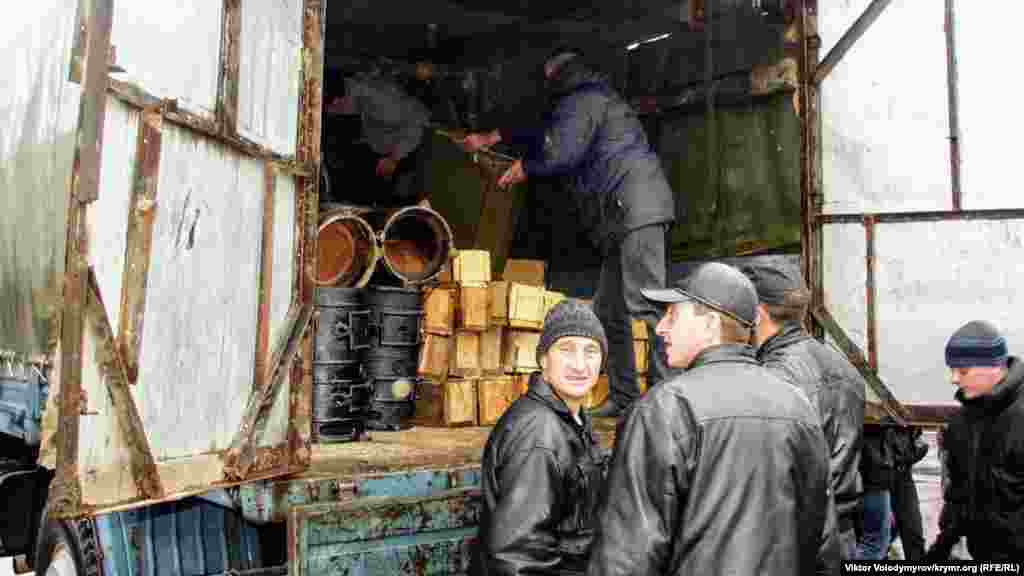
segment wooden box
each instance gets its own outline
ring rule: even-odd
[[[637,378],[639,388],[641,394],[645,394],[648,389],[648,382],[647,377],[642,375]]]
[[[503,372],[502,357],[502,342],[504,329],[500,326],[493,326],[481,334],[480,357],[480,361],[481,369],[484,374],[500,374]]]
[[[503,368],[506,373],[529,373],[540,369],[536,359],[536,353],[541,334],[537,332],[514,330],[508,330],[503,339]]]
[[[480,332],[485,331],[489,325],[491,311],[489,306],[490,292],[487,284],[480,283],[478,284],[464,284],[459,287],[459,303],[457,316],[459,329]]]
[[[635,364],[637,373],[642,375],[647,373],[648,369],[648,341],[644,340],[633,340],[633,347],[635,358]]]
[[[501,416],[521,395],[517,382],[510,376],[496,376],[479,380],[477,387],[478,401],[478,421],[480,425],[493,425]]]
[[[449,374],[461,377],[475,377],[481,375],[480,354],[480,332],[458,331],[454,337],[453,350],[450,361]]]
[[[460,250],[457,254],[454,260],[453,275],[454,282],[461,284],[477,284],[490,282],[491,278],[491,269],[490,256],[489,252],[480,250]]]
[[[552,291],[545,291],[544,296],[544,307],[542,320],[553,307],[559,302],[566,299],[565,295],[561,293]]]
[[[520,395],[524,395],[528,392],[531,375],[530,373],[522,373],[518,374],[512,374],[510,375],[513,379],[516,388]]]
[[[490,325],[507,325],[509,314],[509,283],[505,281],[498,281],[489,283],[489,289]]]
[[[511,282],[517,282],[529,285],[541,287],[545,286],[545,262],[541,260],[513,259],[508,259],[505,263],[502,279]]]
[[[609,383],[607,374],[601,374],[598,379],[596,384],[591,390],[584,401],[584,408],[588,409],[598,407],[604,403],[608,396],[609,392]]]
[[[649,336],[646,323],[641,320],[633,319],[632,318],[631,323],[632,332],[634,340],[649,340],[648,335]]]
[[[541,330],[543,326],[545,307],[545,289],[519,283],[510,283],[508,299],[508,323],[511,328]]]
[[[431,378],[444,379],[448,376],[450,356],[452,344],[452,337],[427,333],[421,343],[418,367],[417,371],[419,375]]]
[[[424,313],[423,330],[428,333],[444,335],[450,335],[454,332],[455,312],[455,290],[451,288],[444,288],[438,287],[429,289],[425,294],[424,303]]]
[[[442,382],[427,380],[421,381],[416,402],[413,423],[419,425],[440,427],[463,426],[474,426],[477,421],[477,404],[476,391],[477,381],[472,379],[462,380],[453,379]]]

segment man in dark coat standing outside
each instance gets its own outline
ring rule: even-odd
[[[827,447],[818,416],[804,394],[761,366],[747,342],[756,323],[757,295],[749,280],[738,269],[712,262],[701,266],[674,288],[644,291],[648,298],[671,306],[657,327],[667,344],[668,364],[686,371],[660,384],[635,403],[618,432],[588,569],[591,576],[695,574],[706,575],[750,575],[838,573],[839,557],[835,539],[835,514],[830,496]]]
[[[669,373],[655,333],[661,310],[657,304],[641,297],[641,287],[664,287],[666,279],[668,230],[675,217],[675,201],[659,160],[648,143],[645,132],[634,110],[611,88],[607,80],[586,65],[579,51],[559,48],[544,64],[544,75],[554,108],[541,130],[504,129],[466,136],[464,147],[471,152],[503,141],[522,153],[524,159],[513,164],[497,181],[501,187],[519,183],[531,176],[568,176],[584,228],[591,230],[595,244],[601,248],[604,263],[593,305],[607,332],[609,343],[609,397],[605,404],[594,412],[595,416],[616,417],[640,395],[637,378],[630,323],[631,317],[646,322],[649,333],[649,382],[652,387]]]
[[[968,550],[974,560],[1019,560],[1024,557],[1024,392],[1024,363],[1018,357],[1009,356],[1005,338],[991,323],[973,320],[957,330],[947,343],[945,354],[953,382],[959,388],[955,396],[962,406],[949,420],[941,441],[949,480],[944,490],[944,504],[939,523],[941,532],[926,555],[926,560],[933,561],[949,558],[952,549],[962,536],[966,537]]]
[[[479,539],[472,574],[510,576],[543,574],[560,575],[582,575],[594,527],[596,502],[602,485],[604,458],[594,436],[588,416],[580,410],[584,399],[596,383],[607,348],[606,336],[594,312],[580,300],[568,299],[555,305],[546,317],[536,356],[543,372],[532,374],[527,394],[516,401],[497,422],[485,447],[481,468],[483,497]]]
[[[741,268],[754,284],[760,301],[755,339],[758,349],[758,358],[767,369],[803,390],[818,412],[830,454],[831,489],[837,510],[840,553],[843,559],[854,559],[857,547],[855,523],[862,487],[859,465],[864,421],[864,380],[848,360],[833,349],[814,339],[803,327],[810,296],[797,267],[782,259],[757,261]]]

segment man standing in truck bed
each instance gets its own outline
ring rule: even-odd
[[[669,227],[676,217],[674,199],[659,160],[648,144],[644,129],[632,108],[611,88],[607,80],[585,64],[580,51],[564,48],[555,51],[544,63],[545,83],[555,107],[541,130],[504,129],[467,136],[464,147],[471,152],[503,141],[522,151],[524,159],[513,164],[498,180],[501,187],[519,183],[531,176],[568,176],[584,228],[589,229],[604,258],[599,286],[593,304],[605,328],[609,342],[609,398],[593,415],[609,417],[617,416],[640,395],[632,346],[630,317],[645,321],[650,337],[649,381],[652,386],[667,376],[668,368],[654,331],[660,316],[659,306],[643,298],[639,288],[664,286],[666,279],[666,242]]]

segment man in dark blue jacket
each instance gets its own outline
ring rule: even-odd
[[[579,51],[564,48],[555,51],[543,66],[546,84],[554,105],[542,130],[505,129],[468,135],[463,146],[471,152],[503,141],[519,151],[524,159],[513,164],[498,180],[500,186],[514,185],[532,176],[567,176],[584,228],[589,230],[596,245],[601,247],[604,263],[593,305],[606,330],[609,343],[610,394],[607,402],[593,413],[597,416],[617,416],[640,395],[632,346],[630,317],[646,322],[649,334],[649,382],[652,386],[665,378],[669,370],[655,331],[661,309],[640,294],[641,287],[665,286],[668,230],[675,217],[674,198],[658,158],[649,145],[642,125],[633,109],[611,87],[606,79],[585,64]]]

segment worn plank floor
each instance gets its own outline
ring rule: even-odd
[[[435,428],[418,426],[401,432],[371,432],[369,441],[335,444],[313,444],[310,468],[297,478],[335,477],[340,478],[371,474],[475,465],[479,464],[491,427]],[[594,426],[602,446],[610,449],[613,443],[615,419],[596,419]]]

